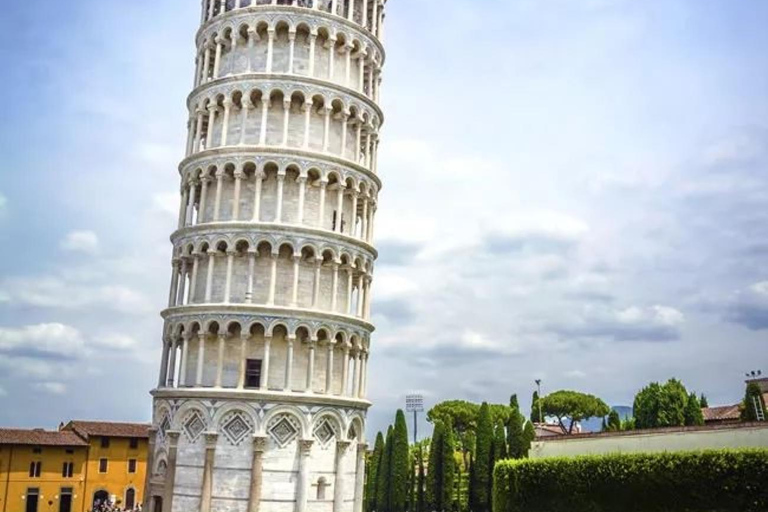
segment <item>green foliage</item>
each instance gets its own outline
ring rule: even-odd
[[[758,407],[761,407],[765,416],[766,412],[766,405],[764,401],[761,389],[758,384],[754,382],[750,382],[747,387],[742,409],[742,413],[741,417],[742,421],[758,421],[757,412],[755,405],[755,400],[757,401]]]
[[[454,457],[455,447],[453,435],[453,430],[449,417],[445,422],[436,420],[430,449],[429,460],[429,470],[427,474],[427,500],[430,510],[436,512],[449,512],[452,508],[452,503],[455,468],[455,461]]]
[[[496,428],[494,432],[494,437],[492,449],[493,459],[495,461],[506,459],[508,456],[508,452],[505,428],[503,423],[500,421],[496,423]]]
[[[534,391],[532,397],[532,403],[531,408],[530,421],[534,423],[540,423],[539,395],[537,391]]]
[[[544,415],[557,418],[561,426],[566,430],[568,434],[572,433],[574,425],[582,420],[594,417],[603,417],[609,414],[610,409],[603,401],[595,396],[574,391],[563,390],[555,392],[540,399]],[[564,425],[566,420],[570,422],[568,426]]]
[[[510,416],[507,426],[508,449],[509,457],[515,459],[523,458],[527,452],[526,447],[526,441],[524,437],[524,418],[517,409]]]
[[[686,425],[686,409],[689,397],[688,393],[684,385],[678,379],[671,379],[663,385],[655,382],[645,387],[636,395],[634,403],[634,413],[636,421],[636,429],[647,429],[680,426]]]
[[[390,472],[389,476],[390,480],[390,496],[389,501],[390,505],[389,512],[406,512],[408,503],[409,473],[410,473],[409,452],[408,432],[404,411],[398,410],[396,415],[391,456]]]
[[[394,429],[390,426],[388,430],[383,451],[382,456],[377,475],[376,512],[392,512],[390,478],[392,462],[392,450],[394,442]]]
[[[379,432],[375,441],[373,454],[368,460],[368,464],[366,488],[366,510],[369,512],[376,512],[377,508],[377,495],[378,479],[377,477],[384,450],[384,438],[381,432]]]
[[[532,443],[535,440],[536,436],[534,425],[531,421],[526,422],[524,429],[524,443],[523,457],[528,457]]]
[[[762,512],[768,509],[768,450],[726,450],[684,453],[632,454],[501,462],[495,468],[494,512],[667,512]]]
[[[699,399],[695,393],[691,393],[688,398],[684,412],[685,418],[685,426],[700,426],[704,425],[704,418],[699,400]]]
[[[510,398],[510,408],[519,410],[520,409],[519,402],[517,394],[513,394]]]
[[[475,452],[473,480],[471,487],[471,502],[473,505],[473,512],[486,512],[490,511],[490,491],[492,483],[491,477],[492,467],[491,453],[494,434],[490,406],[485,402],[481,405],[478,423]]]
[[[708,400],[706,396],[702,393],[699,398],[700,406],[703,408],[709,408]]]
[[[608,416],[608,421],[606,426],[606,430],[612,432],[622,431],[622,424],[620,416],[618,412],[612,409]]]

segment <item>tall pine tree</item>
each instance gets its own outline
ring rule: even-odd
[[[430,449],[429,468],[427,475],[427,487],[428,509],[434,512],[450,512],[452,508],[455,462],[454,456],[455,446],[453,439],[452,427],[449,418],[446,422],[436,421]]]
[[[493,427],[489,405],[484,402],[481,406],[479,414],[475,450],[475,459],[473,479],[471,492],[473,496],[471,501],[474,507],[473,512],[490,512],[491,503],[490,486],[491,478],[490,474],[491,456],[492,445],[494,436]]]
[[[532,403],[531,408],[530,421],[536,424],[541,422],[540,417],[539,399],[539,395],[537,391],[534,391],[532,397]]]
[[[524,418],[518,409],[512,409],[510,415],[507,426],[507,448],[509,457],[515,459],[519,459],[524,457],[525,447],[524,430]]]
[[[393,433],[393,443],[391,455],[390,472],[390,494],[389,503],[390,507],[387,512],[406,512],[408,503],[408,486],[410,466],[409,461],[409,446],[407,426],[404,411],[398,410],[396,416],[395,425]]]
[[[366,488],[366,510],[369,512],[376,512],[377,508],[376,504],[378,481],[377,477],[384,450],[384,437],[380,431],[376,438],[373,453],[369,459]]]
[[[444,505],[441,510],[445,512],[451,512],[453,508],[454,485],[456,472],[457,472],[455,456],[456,448],[456,443],[451,422],[449,419],[446,423],[446,428],[441,445],[442,449],[441,461],[442,469],[442,478],[443,482],[442,486],[444,495],[443,500]]]
[[[393,512],[391,505],[391,487],[390,482],[392,459],[394,429],[390,426],[388,430],[377,475],[376,512]]]

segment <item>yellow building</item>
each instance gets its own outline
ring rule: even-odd
[[[130,510],[142,503],[145,480],[148,449],[149,424],[119,423],[83,421],[71,421],[59,430],[73,432],[86,442],[88,453],[84,472],[86,500],[82,512],[89,511],[94,503],[108,501],[117,505],[121,508]]]
[[[0,512],[88,512],[96,502],[109,502],[122,509],[134,509],[141,503],[145,481],[149,425],[143,424],[72,421],[60,427],[59,431],[0,429]]]
[[[4,512],[77,512],[83,509],[85,488],[84,475],[88,449],[87,442],[73,432],[48,432],[40,430],[24,430],[0,429],[0,509]]]

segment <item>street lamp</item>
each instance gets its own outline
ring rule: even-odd
[[[413,412],[414,424],[414,444],[418,443],[417,438],[417,423],[418,413],[423,412],[424,410],[424,399],[423,395],[406,395],[406,412]]]

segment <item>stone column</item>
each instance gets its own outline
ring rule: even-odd
[[[322,266],[323,261],[321,257],[317,257],[316,259],[315,276],[314,274],[313,293],[312,308],[316,310],[319,306],[320,294],[321,274]]]
[[[285,171],[281,172],[278,172],[277,177],[276,210],[275,219],[276,223],[282,223],[282,214],[284,199],[284,191]]]
[[[182,344],[181,363],[178,386],[181,387],[185,387],[186,385],[187,363],[188,365],[189,346],[190,336],[187,332],[182,337]]]
[[[294,308],[298,307],[298,300],[300,269],[301,254],[294,254],[293,259],[293,273],[292,294],[290,306]]]
[[[333,512],[346,512],[344,509],[344,467],[343,463],[345,454],[351,443],[346,441],[337,441],[336,446],[335,471],[334,499]]]
[[[290,118],[291,100],[292,99],[288,98],[283,100],[284,106],[283,131],[282,138],[282,147],[288,147],[289,128]]]
[[[243,95],[242,102],[241,130],[239,144],[244,145],[246,141],[246,136],[248,117],[249,112],[252,105],[249,97]]]
[[[227,146],[228,142],[228,136],[230,116],[232,102],[228,97],[224,99],[223,104],[224,111],[222,123],[222,129],[220,141],[220,146]]]
[[[267,60],[266,61],[266,73],[268,74],[272,73],[273,63],[274,50],[275,30],[274,26],[267,29],[268,35]]]
[[[151,510],[149,505],[152,503],[151,486],[151,479],[153,474],[154,464],[154,458],[156,447],[156,443],[157,427],[150,427],[148,433],[148,449],[146,463],[146,468],[144,484],[144,491],[142,509],[147,511]]]
[[[237,253],[233,250],[229,250],[227,253],[227,262],[225,283],[224,302],[225,304],[229,304],[231,300],[231,290],[232,278],[234,259]]]
[[[166,387],[167,383],[168,360],[169,356],[170,348],[169,349],[170,338],[163,339],[163,347],[162,354],[159,377],[158,382],[158,388]]]
[[[323,152],[327,153],[329,151],[330,139],[330,124],[332,108],[331,106],[326,104],[324,107],[324,122],[323,145]]]
[[[200,198],[198,215],[197,224],[201,224],[205,222],[205,217],[207,202],[207,198],[208,186],[211,180],[206,174],[205,176],[201,177],[201,193]]]
[[[269,98],[262,98],[262,114],[260,132],[259,145],[264,146],[266,145],[268,114],[271,103]]]
[[[289,60],[288,73],[293,75],[294,69],[295,45],[296,33],[295,28],[291,28],[289,31]]]
[[[268,301],[268,305],[272,306],[275,304],[277,272],[277,261],[279,255],[275,254],[271,254],[271,260],[270,279]]]
[[[178,449],[178,443],[180,435],[180,432],[176,431],[168,431],[167,436],[169,441],[169,445],[167,459],[167,464],[165,480],[165,494],[163,500],[163,509],[169,511],[169,512],[173,510],[173,502],[175,482],[175,477]]]
[[[242,185],[242,181],[245,176],[245,174],[242,169],[237,169],[234,174],[235,180],[234,192],[233,209],[231,221],[238,221],[240,214],[240,204]]]
[[[339,262],[333,262],[332,290],[331,305],[331,311],[335,313],[337,312],[338,300],[339,270]]]
[[[315,66],[316,42],[318,33],[317,35],[316,29],[312,29],[312,31],[310,34],[309,65],[309,76],[314,78]],[[317,2],[315,2],[315,6],[317,6]]]
[[[292,385],[294,346],[295,338],[287,337],[287,348],[286,367],[285,380],[284,391],[288,392],[292,391]]]
[[[297,183],[299,184],[299,191],[298,210],[297,225],[304,225],[304,216],[305,204],[307,181],[307,177],[303,176],[299,176],[297,179]]]
[[[260,222],[260,211],[262,188],[262,184],[264,177],[263,173],[257,170],[255,174],[255,190],[253,208],[253,222]]]
[[[256,249],[253,249],[248,251],[249,266],[246,299],[246,304],[253,304],[254,289],[255,269],[256,260],[258,253]]]
[[[348,345],[344,345],[344,360],[342,368],[342,381],[343,383],[341,395],[346,397],[349,393],[349,377],[350,355],[350,350]]]
[[[213,483],[213,477],[215,454],[218,437],[218,433],[205,433],[205,439],[206,445],[202,484],[201,493],[200,512],[211,512],[211,506]]]
[[[308,461],[313,443],[313,440],[299,440],[299,447],[300,452],[299,461],[299,477],[297,481],[296,500],[296,512],[307,512],[307,506],[309,486],[309,474]]]
[[[260,512],[263,476],[263,457],[266,450],[268,438],[255,436],[253,439],[253,450],[251,474],[248,509],[248,512]]]
[[[337,215],[336,224],[334,227],[334,231],[338,233],[343,233],[343,223],[344,199],[345,189],[344,185],[340,183],[337,190]]]
[[[265,337],[264,355],[264,359],[262,365],[262,378],[260,383],[260,387],[262,391],[267,391],[269,388],[270,360],[270,356],[272,337]]]
[[[313,384],[314,370],[315,366],[316,350],[316,340],[310,340],[309,345],[308,363],[307,367],[306,386],[306,393],[314,393]]]
[[[367,447],[366,443],[359,443],[357,447],[357,463],[355,479],[355,492],[353,512],[363,512],[363,507],[364,486],[365,478],[365,455]]]
[[[221,204],[223,189],[223,182],[225,175],[224,169],[219,169],[216,173],[216,181],[217,183],[215,195],[214,212],[213,222],[219,221],[220,217]]]
[[[177,288],[177,296],[175,301],[175,305],[180,306],[186,305],[185,304],[186,287],[188,268],[188,263],[186,257],[181,257],[181,265],[179,285]]]
[[[221,388],[223,383],[223,367],[225,351],[226,343],[226,335],[222,334],[219,334],[218,339],[218,351],[217,370],[215,386],[217,388]]]
[[[332,395],[333,381],[334,359],[334,343],[331,339],[328,342],[327,366],[326,373],[326,381],[325,394]]]
[[[204,301],[207,304],[211,303],[212,299],[213,283],[213,278],[215,262],[216,250],[208,250],[208,268],[206,280],[205,298]]]
[[[318,228],[323,229],[324,220],[325,212],[325,202],[327,185],[327,181],[321,180],[320,185],[320,196],[319,205],[318,220],[317,224]]]
[[[304,102],[303,108],[305,115],[304,137],[303,140],[303,149],[309,149],[310,135],[311,118],[312,110],[313,103],[311,97]]]
[[[196,374],[196,387],[203,387],[203,375],[205,354],[205,350],[206,334],[201,332],[198,336],[198,356]]]
[[[209,119],[206,135],[206,149],[210,149],[214,147],[213,139],[214,124],[218,108],[217,104],[212,102],[208,105]]]
[[[168,308],[176,306],[176,301],[178,292],[180,259],[174,258],[172,261],[172,276],[168,304]]]
[[[190,281],[190,288],[189,293],[188,304],[194,304],[197,287],[197,281],[199,273],[199,257],[200,255],[197,251],[192,253],[193,262],[193,266]]]
[[[166,383],[167,387],[172,388],[175,386],[175,375],[177,350],[176,343],[176,339],[171,339],[171,343],[170,362],[168,370],[169,370]]]
[[[238,384],[238,389],[244,389],[246,382],[247,358],[248,341],[250,337],[250,333],[241,333],[241,345],[240,364]]]

